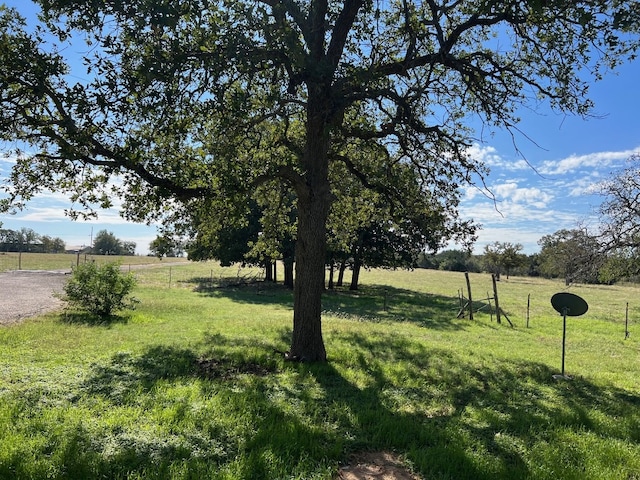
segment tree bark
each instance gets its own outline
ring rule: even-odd
[[[283,259],[284,271],[284,283],[285,287],[292,289],[294,288],[294,257],[287,257]]]
[[[328,287],[329,291],[334,289],[334,279],[335,263],[332,259],[330,262],[329,274]]]
[[[266,259],[268,260],[265,260],[265,281],[270,282],[274,281],[273,280],[273,275],[272,264],[270,259]]]
[[[358,290],[359,278],[360,273],[361,269],[361,261],[359,257],[354,257],[353,270],[351,283],[349,289],[349,290],[354,291]]]
[[[331,203],[331,194],[328,173],[329,130],[328,119],[331,109],[329,103],[331,96],[316,85],[310,85],[307,107],[306,142],[304,154],[302,161],[305,172],[301,182],[296,183],[298,222],[295,255],[294,309],[292,342],[289,354],[290,359],[300,361],[326,361],[326,353],[321,328],[322,295],[325,283],[326,234],[326,224]]]
[[[347,264],[347,259],[343,259],[340,264],[338,278],[336,284],[337,287],[342,287],[343,285],[344,278],[344,274],[346,270]]]
[[[298,236],[296,251],[294,294],[294,313],[292,342],[289,355],[291,359],[302,361],[326,361],[326,352],[322,336],[321,321],[321,298],[324,287],[325,230],[326,208],[318,199],[310,201],[307,205],[304,200],[299,201]]]

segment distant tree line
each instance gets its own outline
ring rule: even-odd
[[[90,253],[97,255],[107,255],[130,256],[135,255],[136,243],[131,241],[124,241],[116,237],[113,233],[106,230],[102,230],[98,232],[93,240],[93,245]]]
[[[330,289],[343,286],[344,271],[351,270],[350,290],[358,290],[359,273],[362,268],[421,268],[460,272],[493,273],[499,282],[502,276],[526,276],[561,279],[568,285],[572,283],[607,284],[622,280],[639,280],[640,258],[622,255],[618,252],[603,252],[598,238],[582,229],[563,229],[539,239],[540,251],[529,255],[522,253],[523,244],[507,242],[494,242],[485,246],[482,254],[472,254],[462,249],[451,249],[429,254],[424,249],[423,238],[409,236],[406,224],[404,229],[371,220],[358,226],[349,237],[339,238],[341,231],[336,229],[327,258],[328,277],[326,286]],[[191,260],[216,259],[227,266],[237,263],[245,265],[260,265],[267,268],[266,280],[276,280],[275,260],[284,261],[284,285],[293,286],[294,239],[290,231],[281,227],[272,230],[280,233],[280,237],[271,237],[263,232],[257,209],[249,221],[240,227],[221,229],[212,238],[202,235],[191,241],[178,241],[170,235],[159,235],[149,246],[152,254],[161,257],[181,256],[185,250]]]
[[[47,253],[63,253],[65,250],[65,243],[61,238],[38,234],[33,229],[27,228],[23,228],[16,230],[0,228],[0,252],[24,252]]]
[[[0,252],[60,253],[66,252],[66,243],[60,238],[47,235],[42,235],[29,228],[23,228],[16,230],[2,228],[2,223],[0,223]],[[135,255],[136,243],[129,241],[123,241],[116,237],[113,233],[106,230],[101,230],[95,237],[90,252],[96,255]]]
[[[633,281],[640,281],[640,258],[634,255],[624,255],[625,251],[603,249],[600,236],[589,234],[585,229],[561,229],[552,234],[543,236],[538,242],[541,248],[540,252],[528,255],[521,253],[523,246],[517,243],[503,242],[495,242],[485,246],[483,254],[474,255],[462,250],[446,250],[433,255],[421,254],[417,263],[417,268],[424,268],[451,271],[485,272],[495,274],[498,281],[504,275],[531,276],[562,279],[567,286],[572,283],[609,284],[622,280]]]
[[[335,200],[327,223],[328,237],[326,264],[329,272],[327,285],[329,289],[342,286],[345,270],[352,270],[350,289],[357,290],[361,268],[426,268],[452,271],[490,272],[500,281],[501,275],[536,276],[562,279],[566,283],[612,283],[623,280],[640,280],[640,156],[630,158],[631,166],[614,175],[599,186],[605,199],[600,208],[601,222],[595,235],[584,228],[562,229],[539,239],[540,252],[524,255],[522,243],[496,242],[486,245],[481,255],[469,254],[470,244],[475,238],[475,228],[472,223],[450,225],[445,211],[436,209],[420,188],[405,192],[406,202],[391,208],[384,196],[364,189],[355,182],[343,182],[334,190]],[[284,285],[293,286],[293,269],[295,250],[297,214],[291,191],[263,186],[256,190],[255,198],[246,204],[239,204],[245,210],[236,217],[224,216],[208,205],[178,214],[174,219],[174,225],[185,224],[175,231],[166,231],[149,245],[151,252],[159,257],[180,255],[185,250],[191,260],[218,259],[224,266],[236,263],[264,266],[267,280],[276,280],[276,260],[284,262]],[[450,239],[461,240],[466,249],[437,251]],[[177,238],[191,238],[185,242]]]

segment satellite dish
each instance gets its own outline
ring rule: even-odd
[[[563,317],[562,359],[562,371],[561,375],[554,375],[553,378],[562,378],[567,379],[572,378],[565,375],[565,355],[566,333],[566,316],[580,316],[587,312],[588,308],[588,305],[586,301],[577,295],[566,292],[561,292],[553,295],[551,299],[551,303],[554,309],[560,313]]]
[[[561,292],[553,295],[551,299],[551,303],[554,309],[562,315],[571,316],[580,316],[587,312],[588,308],[588,305],[586,301],[577,295],[566,292]]]

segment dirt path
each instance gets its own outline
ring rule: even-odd
[[[63,302],[53,296],[55,292],[62,292],[63,285],[68,277],[68,271],[13,271],[0,273],[0,325],[7,325],[19,322],[27,318],[42,314],[61,307]]]
[[[55,297],[53,293],[61,293],[64,285],[70,274],[70,270],[55,270],[51,271],[37,270],[21,270],[0,273],[0,326],[14,324],[31,317],[36,316],[60,308],[63,302]],[[164,262],[166,263],[136,264],[128,266],[122,266],[123,271],[183,265],[187,262]]]

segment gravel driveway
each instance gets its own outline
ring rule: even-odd
[[[68,276],[69,271],[13,271],[0,273],[0,325],[8,325],[61,307],[63,302],[53,296],[54,292],[62,292],[63,286]]]

